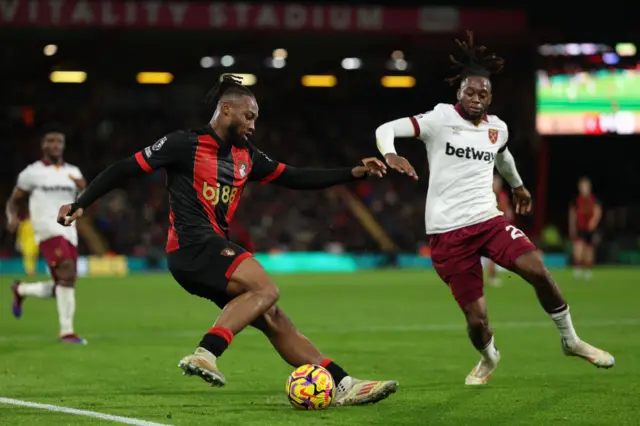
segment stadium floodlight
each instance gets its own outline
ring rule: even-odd
[[[225,75],[232,75],[237,78],[241,79],[241,84],[245,86],[252,86],[256,84],[257,82],[257,78],[254,74],[240,73],[225,73],[220,76],[220,80],[221,82]]]
[[[334,87],[337,83],[337,78],[332,75],[304,75],[301,80],[303,86],[308,87]]]
[[[631,43],[618,43],[615,47],[616,51],[618,55],[623,57],[632,56],[636,55],[637,50],[635,44]]]
[[[273,51],[272,55],[274,59],[283,59],[281,60],[287,59],[288,55],[288,53],[286,49],[282,48],[278,48]]]
[[[416,79],[412,76],[385,76],[381,78],[381,83],[383,87],[390,88],[410,88],[416,86]]]
[[[286,60],[283,58],[273,58],[271,61],[271,67],[273,68],[280,69],[285,67],[286,65]]]
[[[406,71],[408,67],[408,64],[406,60],[402,59],[399,59],[394,61],[394,66],[397,70],[402,71]]]
[[[138,83],[143,84],[168,84],[172,82],[174,78],[173,74],[166,72],[139,72],[136,78]]]
[[[221,65],[225,67],[229,67],[233,66],[235,62],[235,58],[233,56],[229,55],[226,55],[221,58]]]
[[[54,83],[83,83],[87,77],[87,73],[82,71],[53,71],[50,75],[50,81]]]
[[[341,63],[343,69],[347,70],[351,70],[358,69],[362,66],[362,62],[359,58],[353,57],[349,57],[351,58],[344,58]]]
[[[210,68],[214,66],[215,65],[215,61],[213,57],[207,56],[203,57],[202,57],[200,61],[200,64],[202,68]]]
[[[396,51],[392,52],[391,57],[394,61],[403,60],[404,58],[405,57],[403,52],[399,50],[394,50]]]
[[[54,44],[47,44],[43,49],[43,54],[46,56],[52,56],[56,54],[58,49],[58,46]]]

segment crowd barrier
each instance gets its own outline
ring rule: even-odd
[[[382,268],[411,269],[433,269],[431,258],[412,254],[387,255],[383,254],[334,254],[319,252],[294,252],[274,254],[258,253],[254,255],[269,273],[345,273]],[[154,263],[144,258],[119,256],[81,256],[78,261],[78,276],[124,276],[131,273],[148,272],[161,272],[167,270],[166,258]],[[0,275],[23,275],[24,271],[22,259],[18,258],[0,259]],[[544,254],[544,260],[549,268],[563,268],[567,266],[567,257],[563,254]],[[37,273],[47,274],[47,266],[43,259],[39,259],[37,266]]]

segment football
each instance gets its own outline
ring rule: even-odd
[[[299,367],[294,370],[288,378],[286,384],[286,389],[289,402],[297,409],[304,410],[320,410],[327,409],[330,405],[334,395],[334,382],[330,373],[324,368],[318,365],[307,364]]]

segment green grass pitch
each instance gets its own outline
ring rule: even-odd
[[[467,340],[463,318],[449,292],[432,271],[387,271],[342,275],[275,276],[281,288],[281,304],[304,333],[355,377],[399,380],[399,391],[375,406],[332,408],[323,412],[299,412],[288,405],[284,390],[285,379],[293,369],[282,362],[263,336],[251,329],[239,334],[218,363],[229,383],[222,389],[211,388],[197,378],[183,377],[176,363],[194,348],[220,311],[213,304],[185,293],[168,275],[142,275],[123,278],[83,278],[79,284],[76,323],[78,332],[89,340],[89,346],[64,346],[56,342],[57,320],[55,301],[26,299],[23,319],[17,321],[10,314],[9,278],[2,277],[0,317],[0,396],[135,418],[172,425],[495,425],[637,425],[640,372],[640,269],[598,269],[592,282],[574,280],[567,271],[554,273],[571,304],[574,322],[581,337],[614,353],[618,365],[612,370],[599,370],[582,360],[563,357],[556,329],[538,305],[531,288],[516,277],[504,273],[504,287],[486,289],[496,342],[502,354],[502,363],[486,387],[466,388],[463,380],[479,358]],[[0,423],[13,426],[54,425],[117,424],[93,418],[0,404]]]
[[[538,78],[537,90],[537,107],[538,113],[583,113],[592,112],[609,113],[614,111],[614,106],[626,111],[640,111],[640,73],[632,71],[600,71],[595,73],[583,74],[583,78],[578,82],[567,75],[551,76],[549,85],[543,84]]]

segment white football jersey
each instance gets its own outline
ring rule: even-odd
[[[495,116],[489,115],[477,125],[463,118],[452,104],[439,104],[431,111],[411,118],[417,138],[425,142],[430,171],[425,217],[427,234],[439,234],[486,221],[502,214],[497,207],[496,197],[492,188],[494,167],[497,153],[505,149],[508,138],[507,124]]]
[[[70,176],[79,179],[83,177],[78,167],[65,163],[61,165],[48,165],[40,160],[28,166],[19,174],[16,187],[30,193],[29,200],[29,212],[37,243],[55,237],[62,236],[75,246],[79,245],[75,222],[70,227],[64,227],[57,223],[58,209],[63,205],[75,202],[78,192],[77,186]]]

